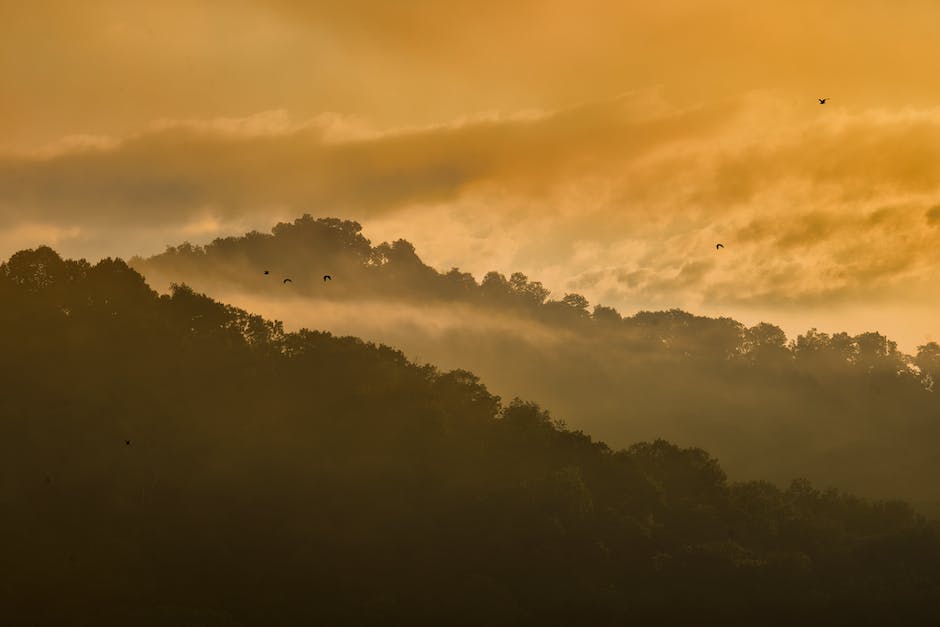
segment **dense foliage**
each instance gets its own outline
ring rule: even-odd
[[[205,246],[181,245],[153,258],[131,262],[155,284],[182,281],[207,294],[253,293],[252,309],[287,294],[319,307],[298,307],[292,322],[331,329],[390,344],[424,360],[472,370],[498,394],[536,398],[575,426],[619,448],[637,440],[659,438],[711,451],[734,476],[784,482],[797,475],[873,497],[903,496],[930,512],[940,513],[940,458],[935,451],[940,438],[940,346],[930,342],[909,356],[879,332],[826,334],[813,329],[789,341],[781,329],[766,322],[749,327],[729,318],[708,318],[677,310],[637,313],[627,316],[573,293],[554,297],[541,284],[518,272],[508,277],[492,271],[479,282],[456,268],[442,274],[422,262],[408,241],[371,245],[356,222],[308,216],[276,226],[271,232],[219,239]],[[289,291],[260,274],[262,267],[289,274],[296,281]],[[409,303],[407,318],[394,320],[394,307],[383,303]],[[328,271],[336,278],[326,288],[320,276]],[[328,314],[343,306],[339,317]]]
[[[660,439],[616,451],[551,419],[537,405],[516,400],[505,405],[467,371],[444,372],[410,363],[396,350],[310,330],[286,334],[281,326],[178,286],[161,297],[120,260],[65,261],[48,248],[19,252],[0,268],[0,395],[1,613],[10,625],[410,625],[813,624],[906,619],[907,625],[937,609],[940,594],[940,530],[900,502],[870,502],[796,480],[785,490],[764,482],[730,483],[714,458],[699,449],[682,449]]]

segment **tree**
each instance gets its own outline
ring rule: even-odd
[[[747,329],[744,333],[743,351],[751,363],[772,366],[779,365],[792,360],[792,355],[786,346],[787,340],[784,330],[774,325],[762,322]]]
[[[511,275],[509,283],[515,293],[520,296],[523,300],[532,305],[541,305],[551,293],[539,282],[530,282],[525,274],[518,272]]]
[[[931,389],[936,390],[937,381],[940,376],[940,345],[936,342],[929,342],[926,344],[917,347],[917,354],[913,361],[924,378],[926,383]]]
[[[595,305],[592,315],[592,318],[596,321],[603,324],[616,324],[622,322],[622,315],[614,308],[601,305]]]
[[[577,310],[583,310],[586,314],[589,304],[588,299],[581,295],[576,293],[571,293],[569,294],[565,294],[561,302],[570,307]]]

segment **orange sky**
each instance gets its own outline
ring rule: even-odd
[[[940,193],[940,4],[925,0],[603,2],[546,0],[450,2],[239,0],[223,3],[110,1],[17,3],[0,0],[0,255],[45,242],[70,255],[98,256],[157,253],[167,244],[266,227],[305,212],[358,219],[372,239],[405,237],[435,267],[526,272],[559,293],[574,290],[624,311],[677,306],[701,313],[777,322],[793,333],[815,325],[824,330],[883,330],[907,349],[939,336]]]

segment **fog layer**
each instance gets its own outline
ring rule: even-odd
[[[859,334],[808,332],[788,339],[780,328],[765,322],[748,327],[729,318],[707,318],[676,310],[622,314],[572,293],[556,296],[525,275],[489,273],[480,282],[456,269],[441,274],[423,263],[412,246],[403,240],[371,246],[356,223],[307,217],[277,226],[272,233],[219,240],[205,247],[180,246],[156,257],[131,261],[160,290],[177,281],[285,322],[288,328],[316,327],[399,346],[409,357],[448,368],[462,367],[477,373],[496,393],[537,398],[569,423],[617,446],[656,437],[711,450],[734,477],[785,480],[797,475],[874,496],[898,495],[919,501],[940,499],[940,490],[929,477],[940,468],[932,444],[940,436],[939,405],[933,383],[940,368],[940,347],[924,344],[914,356],[901,352],[893,341],[874,331]]]

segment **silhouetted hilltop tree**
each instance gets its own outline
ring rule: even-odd
[[[508,279],[497,272],[489,273],[479,285],[472,277],[456,268],[442,274],[422,262],[411,243],[401,239],[375,246],[361,234],[361,226],[358,222],[305,215],[291,223],[280,223],[268,234],[252,232],[240,237],[219,238],[205,246],[195,246],[189,243],[168,247],[164,253],[147,259],[133,258],[132,265],[159,280],[169,278],[169,283],[184,279],[192,283],[210,283],[227,287],[263,291],[277,289],[276,282],[259,280],[260,272],[266,268],[292,277],[297,290],[307,295],[328,299],[358,295],[365,298],[421,295],[425,298],[448,301],[461,301],[498,306],[513,305],[520,307],[541,305],[550,294],[539,282],[530,282],[523,273],[515,273]],[[320,289],[322,274],[330,274],[343,279],[331,285],[328,293]]]
[[[220,238],[205,246],[181,245],[149,259],[136,258],[131,262],[144,273],[194,284],[219,282],[232,288],[282,291],[279,283],[261,277],[261,269],[275,268],[294,279],[300,292],[319,299],[393,297],[427,300],[451,300],[524,312],[535,320],[554,325],[573,326],[584,334],[613,332],[622,342],[680,356],[716,361],[742,359],[753,364],[804,366],[808,369],[844,369],[912,375],[919,374],[895,343],[877,333],[864,333],[854,337],[844,333],[830,335],[812,330],[790,342],[780,328],[763,322],[750,328],[728,318],[710,319],[679,310],[653,312],[642,311],[625,318],[613,308],[597,305],[591,313],[587,298],[572,292],[559,299],[550,299],[550,291],[518,271],[508,278],[495,270],[485,275],[479,285],[471,275],[454,268],[442,274],[422,262],[411,243],[401,240],[374,246],[363,236],[358,222],[305,215],[291,223],[280,223],[268,234],[253,232],[241,237]],[[322,290],[322,274],[331,272],[343,278]]]
[[[934,342],[930,342],[926,344],[918,347],[918,352],[914,360],[914,362],[917,367],[927,386],[932,390],[936,391],[936,383],[940,375],[940,344]]]
[[[309,329],[287,334],[280,325],[177,285],[160,296],[121,260],[71,261],[45,247],[16,254],[0,267],[0,430],[0,531],[4,540],[0,604],[5,621],[17,625],[231,625],[502,624],[507,625],[794,624],[896,622],[912,624],[935,615],[940,594],[940,532],[903,503],[866,501],[796,480],[785,491],[765,482],[730,483],[716,460],[705,452],[656,440],[615,451],[553,418],[536,404],[516,399],[506,405],[467,370],[441,371],[409,362],[399,350]],[[861,368],[895,368],[891,346],[867,335],[850,349]],[[677,314],[641,317],[647,327],[665,324],[678,334],[698,319]],[[762,326],[748,340],[779,349],[778,334]],[[703,324],[722,337],[737,327],[715,320]],[[813,342],[825,353],[832,342],[814,333]],[[924,347],[925,371],[936,350]],[[559,304],[583,312],[582,302]]]
[[[394,297],[408,299],[457,301],[524,312],[537,321],[574,327],[584,333],[613,331],[622,342],[678,355],[719,361],[742,359],[756,365],[789,365],[814,370],[850,369],[862,372],[893,373],[900,376],[918,376],[923,369],[912,368],[913,360],[899,351],[896,344],[879,333],[863,333],[853,337],[845,333],[825,334],[813,329],[789,342],[780,328],[764,322],[749,328],[729,318],[710,319],[676,309],[656,312],[642,311],[626,318],[613,308],[596,304],[592,313],[587,298],[573,292],[555,300],[543,285],[518,272],[509,277],[492,270],[478,284],[472,276],[455,268],[441,274],[421,261],[413,245],[403,239],[374,246],[361,233],[361,224],[352,221],[306,215],[290,223],[279,223],[270,234],[251,232],[243,236],[217,239],[203,247],[186,243],[147,259],[133,258],[132,264],[146,274],[174,282],[234,287],[259,291],[280,289],[278,283],[260,278],[260,269],[275,268],[295,278],[299,291],[317,299]],[[321,289],[321,276],[329,271],[343,278],[326,289]]]

